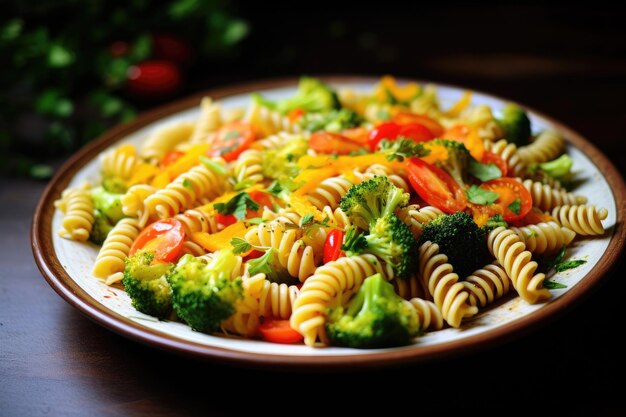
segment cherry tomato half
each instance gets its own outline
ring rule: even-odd
[[[434,138],[434,136],[428,128],[421,124],[416,123],[400,124],[393,122],[384,122],[371,131],[368,140],[369,146],[371,151],[376,151],[381,141],[385,139],[392,141],[400,137],[404,137],[412,140],[416,142],[421,142],[430,140]]]
[[[466,196],[461,188],[451,176],[443,170],[418,158],[410,158],[407,162],[407,174],[410,182],[413,188],[421,198],[429,204],[447,213],[451,214],[465,209],[467,204]]]
[[[255,139],[254,129],[250,124],[242,122],[232,122],[222,127],[209,138],[210,148],[208,152],[210,156],[220,156],[229,162],[237,159],[242,152],[249,148]]]
[[[524,218],[530,211],[533,205],[531,196],[529,192],[523,185],[523,184],[512,178],[498,178],[486,182],[480,185],[480,188],[496,193],[500,196],[492,206],[496,206],[497,212],[501,214],[506,222],[515,221]],[[517,209],[513,210],[511,206],[519,198],[519,205]]]
[[[297,343],[303,340],[303,336],[295,330],[290,327],[290,320],[277,320],[269,318],[265,318],[263,323],[259,327],[259,331],[264,340],[274,343],[287,344]]]
[[[435,120],[427,116],[409,112],[401,111],[396,113],[392,119],[392,121],[402,125],[403,124],[416,123],[425,126],[431,133],[435,137],[439,137],[444,133],[444,128]]]
[[[500,170],[502,174],[502,178],[506,176],[508,172],[508,166],[505,160],[498,155],[491,152],[485,151],[481,160],[481,163],[486,164],[495,164]]]
[[[312,134],[310,138],[309,145],[314,151],[327,154],[345,155],[364,149],[361,145],[340,134],[326,131],[319,131]]]
[[[345,255],[341,249],[343,243],[344,237],[344,231],[337,229],[332,229],[328,234],[325,241],[323,251],[323,260],[324,264],[329,262],[334,261]]]
[[[137,237],[130,248],[129,255],[133,255],[139,250],[154,254],[154,262],[173,262],[180,256],[184,241],[186,236],[181,222],[172,218],[160,220],[153,223],[146,227]]]

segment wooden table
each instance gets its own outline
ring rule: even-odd
[[[159,415],[279,411],[296,415],[298,409],[316,412],[331,411],[325,399],[339,399],[344,408],[355,410],[381,402],[393,407],[413,404],[416,413],[457,408],[478,411],[508,407],[531,412],[542,409],[537,402],[554,406],[571,405],[582,411],[590,407],[604,415],[624,409],[622,389],[611,381],[623,382],[624,348],[615,338],[623,335],[626,286],[621,265],[590,296],[559,319],[513,341],[503,340],[500,346],[433,363],[388,370],[374,370],[363,373],[334,374],[321,368],[319,374],[285,373],[235,368],[183,358],[132,342],[92,323],[55,294],[39,273],[32,258],[28,231],[33,211],[44,184],[32,181],[1,179],[0,184],[0,266],[0,416],[69,415]],[[625,173],[626,76],[623,61],[586,62],[584,58],[559,60],[522,58],[515,63],[496,57],[489,65],[494,74],[481,77],[471,70],[472,59],[460,60],[467,67],[458,69],[453,58],[440,57],[423,65],[422,77],[438,74],[441,81],[452,81],[521,101],[562,121],[592,140]],[[502,77],[502,70],[514,68],[517,72]],[[410,376],[404,382],[396,380],[399,374]],[[368,71],[384,71],[371,65]],[[290,67],[296,74],[304,68]],[[344,63],[344,68],[355,68],[352,64]],[[256,75],[236,76],[251,79]],[[322,73],[328,68],[317,66]],[[469,70],[469,76],[458,75]]]

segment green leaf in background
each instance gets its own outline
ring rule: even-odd
[[[49,89],[40,94],[35,103],[35,108],[38,113],[45,115],[50,115],[62,118],[66,118],[72,115],[74,108],[72,101],[65,97],[63,97],[61,92],[56,89]]]
[[[237,43],[247,36],[249,32],[249,27],[247,23],[242,20],[236,19],[230,21],[227,25],[223,33],[222,38],[227,47]]]
[[[53,168],[49,165],[45,164],[36,164],[32,166],[31,165],[29,174],[32,178],[41,180],[48,179],[52,176],[54,172]]]
[[[149,57],[151,53],[152,49],[152,42],[150,34],[143,34],[136,39],[132,47],[130,54],[130,58],[135,62],[143,61]]]
[[[0,28],[0,41],[10,41],[14,40],[18,38],[22,32],[23,25],[23,21],[20,19],[13,19],[8,21],[5,25]]]
[[[169,7],[168,14],[174,19],[182,19],[195,13],[199,7],[201,1],[197,0],[177,0],[172,3]]]
[[[66,67],[70,65],[74,62],[74,54],[68,49],[62,45],[58,43],[53,43],[50,47],[48,51],[48,65],[52,68],[61,68]]]

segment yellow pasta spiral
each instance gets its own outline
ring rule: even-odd
[[[408,226],[415,237],[419,240],[423,226],[431,222],[431,221],[444,214],[441,210],[433,206],[426,206],[421,208],[416,204],[415,204],[397,209],[396,213],[400,219]]]
[[[423,331],[430,330],[438,330],[442,328],[444,322],[442,313],[434,303],[417,297],[416,297],[409,300],[409,302],[416,311],[420,325],[420,329]]]
[[[416,275],[413,275],[405,279],[393,279],[391,282],[393,285],[396,293],[401,297],[407,300],[417,297],[423,298],[425,295],[425,293],[420,277]]]
[[[235,162],[233,166],[232,172],[235,183],[249,183],[249,186],[259,183],[264,180],[262,164],[262,152],[256,150],[250,149],[241,153],[237,160]]]
[[[295,285],[288,285],[282,282],[281,284],[269,281],[264,274],[257,274],[250,277],[244,277],[244,290],[258,301],[258,307],[256,311],[259,316],[266,317],[271,317],[281,319],[289,319],[291,315],[293,304],[298,297],[300,292],[299,288]]]
[[[100,159],[102,170],[102,175],[105,177],[116,177],[124,181],[125,181],[131,178],[138,163],[135,147],[132,145],[122,145],[103,154]]]
[[[302,230],[294,228],[287,228],[283,222],[273,221],[268,223],[263,223],[248,230],[245,236],[246,241],[255,246],[262,246],[276,248],[280,264],[285,267],[291,276],[297,277],[302,283],[315,272],[317,266],[321,261],[321,256],[317,255],[313,247],[304,243],[302,239]]]
[[[143,227],[147,222],[149,213],[145,209],[145,201],[150,195],[154,194],[157,190],[156,188],[145,184],[138,184],[130,187],[121,199],[123,213],[127,216],[139,218],[140,227]]]
[[[102,246],[97,256],[92,272],[95,277],[105,279],[107,284],[111,284],[115,282],[119,281],[123,278],[124,264],[124,260],[128,255],[133,242],[139,234],[141,228],[137,219],[131,218],[126,218],[119,221],[109,233]]]
[[[187,210],[184,212],[173,217],[181,222],[187,235],[198,232],[215,233],[220,229],[214,216],[204,210],[203,206],[201,206],[196,208]]]
[[[542,210],[550,210],[557,206],[577,204],[584,204],[587,200],[585,197],[573,194],[562,189],[556,190],[549,185],[538,181],[534,181],[530,179],[523,180],[517,177],[517,181],[521,182],[531,195],[534,206]]]
[[[309,135],[305,132],[295,134],[283,132],[278,132],[278,133],[271,135],[265,137],[254,142],[254,148],[263,150],[266,149],[276,149],[280,148],[284,146],[292,140],[300,139]]]
[[[552,253],[558,251],[564,246],[569,245],[576,235],[574,231],[566,227],[563,227],[554,222],[542,223],[520,227],[512,227],[509,229],[517,234],[524,243],[527,250],[535,254],[541,254]]]
[[[244,117],[244,120],[251,124],[254,127],[255,131],[260,133],[261,137],[265,137],[271,135],[281,132],[296,133],[300,132],[301,128],[298,124],[294,123],[287,117],[279,113],[261,105],[257,102],[253,101],[250,106],[247,113]]]
[[[510,171],[508,175],[519,176],[523,175],[526,171],[527,167],[525,163],[518,153],[518,147],[513,143],[509,143],[506,139],[502,139],[495,142],[489,140],[485,140],[484,143],[485,150],[493,153],[501,157],[507,164]]]
[[[463,284],[470,294],[470,304],[481,308],[508,293],[510,289],[511,282],[504,269],[498,261],[494,262],[486,266],[475,271],[464,280]]]
[[[200,115],[196,123],[192,134],[189,140],[190,144],[206,142],[210,134],[220,128],[223,124],[221,112],[221,105],[213,102],[210,97],[204,97],[201,101]]]
[[[533,142],[528,145],[518,148],[517,153],[522,160],[527,164],[536,163],[540,163],[550,161],[561,155],[565,150],[565,141],[560,134],[553,131],[544,131],[538,135]]]
[[[498,227],[489,233],[488,238],[488,247],[493,256],[498,260],[505,270],[512,282],[514,287],[522,299],[532,304],[550,298],[550,293],[547,289],[543,288],[544,274],[540,273],[535,274],[538,264],[531,260],[531,252],[527,250],[525,245],[520,237],[512,230],[507,229],[503,227]]]
[[[159,190],[145,199],[145,210],[152,216],[156,216],[159,218],[166,218],[171,217],[185,209],[193,207],[195,202],[200,202],[202,198],[212,199],[223,193],[226,184],[226,180],[225,176],[219,174],[201,164],[180,175],[171,183],[164,188]]]
[[[325,218],[329,218],[329,223],[338,227],[344,229],[350,226],[351,222],[349,218],[343,210],[338,207],[333,210],[329,205],[323,207],[322,212]]]
[[[85,183],[81,186],[64,190],[60,199],[55,202],[55,206],[61,210],[64,214],[62,221],[62,228],[57,232],[60,236],[69,238],[78,241],[86,241],[89,237],[94,221],[94,204],[90,193],[89,184]]]
[[[343,257],[319,267],[312,276],[305,281],[293,306],[293,310],[290,321],[292,328],[304,336],[304,343],[309,346],[314,346],[318,340],[324,345],[328,344],[325,328],[327,308],[347,302],[352,294],[359,289],[364,279],[375,274],[379,273],[388,280],[394,277],[389,269],[384,267],[379,259],[372,255],[365,254],[351,257]]]
[[[334,177],[331,177],[324,180],[312,191],[307,195],[307,199],[317,208],[321,210],[326,206],[330,206],[334,211],[339,205],[340,199],[347,193],[348,189],[352,187],[353,183],[343,176],[338,176]]]
[[[568,228],[580,235],[586,236],[591,235],[602,235],[605,231],[601,221],[607,218],[609,212],[604,208],[596,209],[594,205],[565,205],[556,207],[552,211],[552,215],[560,225]]]
[[[439,247],[437,244],[427,241],[419,247],[419,266],[418,270],[424,286],[426,287],[435,304],[441,312],[445,321],[452,327],[459,327],[463,318],[471,317],[478,312],[477,308],[469,304],[469,294],[462,283],[460,282],[457,274],[453,272],[453,267],[448,262],[447,256],[439,253]]]
[[[143,144],[141,148],[141,156],[146,159],[155,161],[159,161],[166,153],[172,150],[181,143],[189,139],[194,129],[194,123],[188,122],[179,122],[158,129],[152,133],[150,135]]]

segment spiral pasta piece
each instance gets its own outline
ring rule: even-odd
[[[535,254],[543,254],[557,252],[564,246],[569,245],[576,235],[574,231],[566,227],[563,227],[554,222],[542,223],[520,227],[511,227],[510,230],[514,231],[526,245],[526,249]]]
[[[583,236],[596,235],[602,235],[605,231],[601,221],[607,218],[609,212],[604,208],[596,209],[594,205],[565,205],[556,207],[552,211],[552,215],[560,225],[566,227]]]
[[[522,183],[529,192],[532,198],[533,206],[537,207],[542,210],[551,210],[555,207],[565,205],[584,204],[587,200],[585,197],[573,194],[562,189],[560,190],[554,189],[549,185],[530,179],[523,180],[520,178],[515,179]]]
[[[348,227],[352,224],[351,221],[345,212],[338,207],[333,210],[329,205],[322,207],[322,213],[325,218],[328,218],[330,224],[334,225],[340,228],[344,229]]]
[[[348,189],[352,187],[353,183],[343,176],[336,176],[324,180],[310,193],[306,197],[315,207],[321,210],[326,206],[330,206],[334,211],[339,205],[340,199],[347,193]]]
[[[290,322],[292,328],[304,336],[304,343],[309,346],[314,346],[318,340],[324,345],[328,345],[328,339],[325,332],[326,314],[328,308],[332,306],[347,302],[352,294],[358,290],[366,278],[378,273],[388,280],[393,277],[392,273],[389,268],[384,267],[379,259],[369,254],[350,257],[343,257],[319,267],[312,276],[307,279],[301,289],[300,294],[294,303]]]
[[[189,240],[185,240],[183,244],[182,251],[183,254],[190,254],[196,257],[199,257],[205,255],[208,251],[198,244],[194,242]]]
[[[432,117],[440,115],[440,108],[439,101],[437,95],[437,87],[433,84],[427,84],[422,90],[422,92],[419,96],[412,100],[410,104],[410,108],[411,112],[419,114],[425,114]]]
[[[450,326],[458,328],[463,319],[475,315],[478,311],[477,307],[469,304],[469,294],[456,273],[454,273],[452,265],[448,263],[448,259],[446,255],[439,253],[439,245],[428,241],[419,246],[419,264],[418,271],[424,286],[441,312],[444,319]]]
[[[287,228],[284,223],[273,221],[269,223],[263,223],[248,230],[245,236],[246,241],[253,245],[258,246],[272,247],[277,250],[278,258],[281,265],[286,268],[290,275],[298,278],[302,283],[315,272],[317,266],[321,261],[320,257],[312,246],[305,244],[302,239],[302,230],[294,228]]]
[[[146,159],[159,161],[168,151],[173,150],[176,146],[185,141],[189,140],[194,130],[194,123],[188,122],[180,122],[157,129],[146,139],[141,148],[141,156]]]
[[[550,298],[550,293],[547,289],[543,288],[543,282],[546,276],[542,273],[535,273],[538,266],[536,262],[531,260],[531,252],[527,250],[525,245],[520,237],[512,230],[507,229],[503,227],[498,227],[489,233],[488,238],[488,247],[493,256],[497,259],[504,268],[514,287],[522,299],[531,304]]]
[[[408,300],[417,313],[420,326],[421,331],[431,330],[438,330],[442,328],[444,322],[442,313],[434,303],[417,297]]]
[[[138,163],[135,147],[133,145],[127,144],[118,147],[104,153],[100,158],[102,175],[105,177],[116,177],[124,181],[126,181],[131,178]]]
[[[396,293],[401,297],[407,300],[418,297],[421,298],[425,297],[425,291],[420,277],[416,275],[413,275],[405,279],[395,279],[391,281]]]
[[[308,137],[308,133],[304,132],[296,134],[289,133],[283,132],[278,132],[278,133],[264,137],[263,139],[256,140],[252,146],[254,149],[261,150],[267,150],[280,148],[284,146],[292,140]]]
[[[498,261],[494,262],[486,266],[475,271],[464,280],[463,284],[470,294],[470,304],[482,308],[508,293],[511,285],[511,281],[502,266]]]
[[[221,175],[208,168],[203,163],[180,175],[171,183],[164,188],[157,191],[145,199],[145,210],[152,216],[156,216],[161,219],[171,217],[185,209],[193,207],[195,202],[201,202],[202,198],[212,199],[221,194],[224,190],[226,179],[224,175]]]
[[[145,201],[150,195],[154,194],[157,190],[156,188],[145,184],[136,184],[138,185],[131,186],[121,198],[122,208],[123,213],[127,216],[138,218],[140,227],[143,227],[147,222],[149,213],[145,209]]]
[[[282,282],[281,284],[269,281],[264,274],[257,274],[248,278],[244,277],[244,290],[257,300],[258,305],[256,312],[259,316],[266,317],[271,317],[279,319],[289,319],[291,315],[294,302],[298,298],[300,291],[296,285],[288,285]]]
[[[467,125],[472,128],[477,129],[479,137],[489,141],[493,141],[503,137],[503,132],[500,126],[496,121],[490,107],[486,105],[479,105],[471,107],[464,111],[460,122]]]
[[[213,102],[213,100],[209,97],[204,97],[201,101],[200,115],[195,125],[195,127],[189,141],[192,144],[206,142],[210,134],[220,128],[223,124],[221,112],[221,105]]]
[[[433,206],[426,206],[421,208],[416,204],[415,204],[397,209],[396,213],[400,219],[407,225],[415,237],[419,240],[423,226],[431,222],[431,221],[444,214],[441,210]]]
[[[235,183],[245,183],[249,186],[262,182],[264,178],[262,164],[262,153],[257,150],[250,149],[241,153],[237,160],[235,162],[232,170]]]
[[[281,132],[296,133],[300,132],[302,129],[298,124],[294,123],[287,117],[275,111],[263,106],[254,100],[250,106],[247,113],[244,117],[244,120],[251,124],[254,127],[255,131],[260,133],[261,137],[265,137],[271,135]]]
[[[565,150],[565,141],[561,136],[561,135],[553,131],[544,131],[538,135],[533,142],[528,145],[518,148],[517,153],[522,160],[527,164],[536,163],[540,163],[550,161],[561,155]]]
[[[524,175],[527,169],[527,166],[523,159],[519,156],[517,147],[514,143],[510,143],[504,139],[494,142],[485,139],[484,144],[485,150],[493,153],[501,157],[507,164],[509,171],[508,175],[519,176]]]
[[[94,204],[90,192],[90,187],[89,183],[85,183],[78,187],[64,190],[60,199],[55,202],[55,207],[59,208],[64,214],[61,223],[63,227],[56,232],[61,236],[78,241],[86,241],[89,237],[94,221]]]
[[[214,216],[203,209],[203,206],[188,210],[173,217],[181,222],[187,235],[198,232],[214,233],[218,232],[220,228]]]
[[[138,220],[133,218],[124,218],[117,223],[109,233],[102,246],[97,256],[92,272],[95,277],[105,279],[108,285],[122,280],[124,268],[124,260],[128,255],[133,242],[138,235],[141,229]]]

